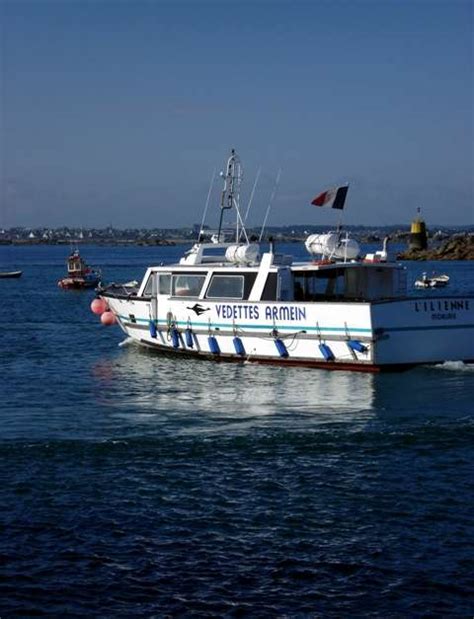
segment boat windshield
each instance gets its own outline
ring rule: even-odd
[[[180,273],[172,275],[172,281],[171,292],[172,296],[199,297],[202,288],[206,277],[206,274],[194,274]]]
[[[214,274],[211,280],[206,296],[208,298],[218,298],[241,299],[243,298],[244,290],[244,275],[234,275]]]

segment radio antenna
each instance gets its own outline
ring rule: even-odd
[[[267,207],[265,215],[260,234],[259,238],[259,242],[261,242],[267,221],[276,193],[279,183],[282,170],[281,167],[278,171],[273,189],[268,206]]]
[[[209,204],[211,194],[216,174],[216,168],[214,168],[210,184],[206,201],[204,210],[198,238],[198,242],[200,242],[203,231],[204,224]]]
[[[244,220],[244,222],[246,222],[248,217],[249,212],[252,204],[255,192],[259,179],[261,172],[261,168],[259,168],[257,172],[257,173],[248,204],[245,215]]]

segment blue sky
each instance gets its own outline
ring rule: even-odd
[[[347,224],[409,224],[420,205],[428,225],[473,224],[473,2],[464,0],[240,1],[217,1],[1,0],[0,5],[1,35],[1,162],[0,225],[49,225],[181,227],[200,221],[213,169],[222,169],[232,146],[241,156],[245,173],[242,200],[246,204],[259,166],[262,171],[250,215],[250,224],[261,223],[279,167],[283,171],[269,221],[274,225],[329,224],[336,220],[334,211],[310,206],[313,195],[339,183],[351,183],[343,219]],[[209,213],[217,217],[219,185],[215,186]]]

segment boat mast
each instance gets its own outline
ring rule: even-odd
[[[240,235],[243,234],[248,244],[248,239],[240,212],[239,202],[240,198],[240,187],[242,179],[242,168],[239,156],[236,154],[233,148],[227,163],[226,173],[221,172],[221,177],[224,178],[224,186],[221,197],[221,211],[217,238],[220,243],[224,215],[224,211],[235,208],[236,212],[236,242],[239,242]]]

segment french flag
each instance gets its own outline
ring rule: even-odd
[[[348,185],[336,187],[323,192],[317,196],[312,200],[311,204],[317,206],[327,206],[338,209],[343,209],[346,197],[348,190]]]

